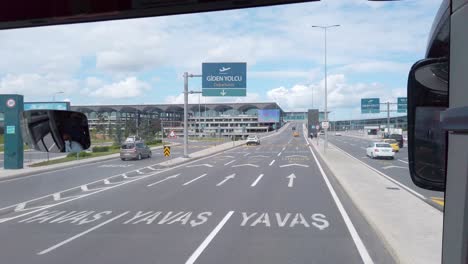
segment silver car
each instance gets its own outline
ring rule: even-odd
[[[151,149],[143,142],[136,141],[138,142],[131,142],[125,143],[121,146],[120,155],[121,160],[133,159],[137,159],[140,160],[143,158],[150,158],[152,155]]]

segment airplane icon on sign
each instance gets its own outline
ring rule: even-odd
[[[225,72],[231,69],[229,66],[229,68],[221,67],[223,68],[219,69],[220,73]]]

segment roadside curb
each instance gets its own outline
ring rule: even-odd
[[[20,172],[16,174],[0,177],[0,182],[13,179],[32,175],[40,173],[48,172],[52,172],[58,170],[66,168],[72,168],[84,165],[86,165],[106,161],[119,157],[120,153],[114,153],[116,154],[111,154],[99,157],[84,159],[77,162],[73,162],[73,161],[55,164],[48,166],[40,167],[36,167],[37,169],[30,171]],[[164,145],[161,146],[153,147],[152,146],[151,150],[163,149]],[[169,144],[169,146],[177,146],[181,144],[179,142],[174,144]],[[53,168],[49,167],[55,165]]]

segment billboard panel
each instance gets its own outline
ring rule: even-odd
[[[246,76],[247,67],[246,63],[202,63],[202,96],[246,96],[246,89],[247,85]]]
[[[24,105],[24,111],[31,110],[70,110],[70,102],[25,102]]]
[[[278,109],[259,109],[258,112],[258,122],[263,123],[278,123],[280,120],[280,110]]]

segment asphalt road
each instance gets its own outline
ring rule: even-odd
[[[327,171],[323,175],[300,130],[301,136],[293,138],[290,129],[263,140],[260,146],[243,146],[165,170],[150,165],[156,163],[153,159],[131,162],[112,161],[60,171],[53,174],[31,177],[30,182],[16,181],[16,187],[8,186],[11,182],[0,182],[0,201],[9,200],[13,206],[0,209],[0,236],[4,238],[0,243],[0,255],[10,263],[126,263],[259,263],[395,263],[383,244]],[[9,198],[14,192],[3,192],[9,188],[13,188],[22,193],[35,190],[39,186],[52,194],[36,201],[26,201],[35,195]],[[62,181],[75,182],[78,188],[63,192],[55,185]],[[84,184],[97,179],[102,180],[91,184]],[[116,165],[131,165],[126,167]]]
[[[426,201],[440,210],[443,210],[444,198],[444,193],[440,192],[432,191],[420,188],[413,183],[410,177],[408,165],[408,149],[406,146],[400,149],[399,153],[395,153],[395,157],[393,160],[385,159],[372,159],[366,156],[366,148],[371,139],[360,138],[356,137],[348,136],[344,134],[341,136],[335,136],[332,132],[329,138],[330,142],[349,154],[394,180],[407,187],[407,190],[411,192],[414,195]]]

